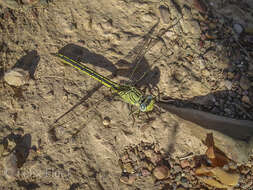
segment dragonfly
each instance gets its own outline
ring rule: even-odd
[[[138,113],[143,112],[149,112],[153,110],[154,109],[155,99],[152,95],[146,95],[132,85],[119,84],[100,74],[81,63],[70,58],[62,54],[56,52],[55,56],[59,58],[62,62],[69,65],[74,68],[79,70],[84,73],[96,80],[105,86],[109,88],[115,93],[125,102],[138,108],[138,109],[131,113],[130,114],[130,115],[135,113],[138,112]]]

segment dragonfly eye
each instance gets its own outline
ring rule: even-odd
[[[140,103],[140,109],[141,111],[145,111],[146,109],[146,105],[144,101],[141,105]]]
[[[149,96],[147,96],[145,97],[140,105],[140,110],[145,112],[146,110],[147,112],[147,108],[151,102],[153,98],[150,94]]]

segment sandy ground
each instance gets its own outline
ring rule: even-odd
[[[122,171],[119,160],[125,149],[143,143],[157,144],[159,150],[173,157],[182,156],[190,152],[196,154],[203,153],[206,149],[201,141],[209,131],[197,125],[185,121],[165,110],[156,109],[148,116],[144,114],[134,120],[130,115],[129,107],[122,101],[112,97],[112,94],[108,88],[99,86],[98,82],[76,70],[61,63],[51,54],[59,51],[86,64],[91,68],[106,76],[114,75],[113,80],[117,82],[135,81],[148,71],[146,76],[136,85],[141,88],[149,85],[155,95],[159,95],[165,99],[180,107],[186,106],[229,118],[248,120],[253,119],[252,54],[248,48],[253,41],[249,43],[234,24],[247,30],[250,37],[253,28],[252,11],[247,8],[247,1],[239,5],[224,1],[220,3],[213,1],[201,6],[194,1],[150,1],[77,0],[73,1],[43,1],[18,7],[6,8],[9,4],[3,3],[0,22],[1,38],[0,46],[1,76],[16,65],[35,65],[31,77],[25,85],[14,89],[2,80],[0,87],[0,115],[1,139],[13,134],[23,143],[29,139],[26,145],[34,148],[27,153],[17,176],[10,174],[7,181],[5,175],[1,176],[1,186],[11,189],[156,189],[153,178],[141,179],[131,187],[119,181]],[[242,158],[234,158],[238,160],[246,160],[245,152],[250,153],[246,141],[235,139],[219,132],[213,131],[217,142],[230,156],[243,154]],[[81,101],[83,101],[67,114],[63,115]],[[104,118],[109,118],[110,122],[107,127]],[[137,64],[137,71],[131,76],[133,69]]]

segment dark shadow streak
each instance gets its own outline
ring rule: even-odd
[[[220,132],[233,138],[242,140],[247,141],[253,136],[253,123],[252,121],[244,120],[238,120],[225,117],[216,115],[195,109],[183,107],[179,107],[171,104],[172,103],[158,102],[157,101],[157,105],[167,111],[171,113],[175,114],[185,120],[187,120],[197,124],[205,128],[215,130]]]

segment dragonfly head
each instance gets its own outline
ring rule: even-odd
[[[154,107],[154,103],[155,101],[152,96],[153,95],[149,95],[145,97],[144,98],[141,103],[140,106],[140,110],[143,112],[147,112],[152,111]]]

